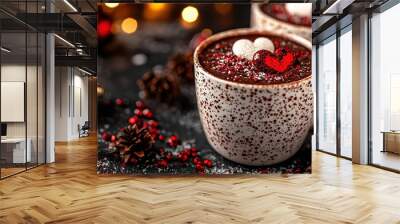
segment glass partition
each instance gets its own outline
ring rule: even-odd
[[[353,157],[352,156],[352,30],[350,25],[342,31],[339,39],[340,43],[340,83],[340,155],[349,158]]]
[[[372,144],[371,147],[371,162],[376,165],[400,171],[400,102],[399,98],[400,94],[400,70],[398,52],[400,52],[400,45],[397,43],[400,38],[400,32],[392,27],[398,27],[398,21],[400,21],[400,3],[382,13],[374,15],[371,19],[371,85],[370,112],[371,128],[370,132]]]
[[[2,46],[1,67],[1,116],[2,133],[1,142],[1,175],[4,177],[26,170],[26,163],[31,161],[30,141],[27,144],[26,105],[26,93],[27,87],[26,83],[27,77],[27,68],[26,63],[27,59],[26,36],[26,32],[3,32],[1,35],[1,48]]]
[[[12,14],[6,14],[0,11],[0,45],[1,49],[0,66],[0,88],[1,92],[0,103],[1,138],[0,151],[0,178],[4,178],[37,166],[37,165],[45,163],[45,71],[44,67],[46,54],[45,51],[45,35],[39,31],[18,19],[16,17],[24,18],[25,12],[32,13],[37,13],[43,9],[43,1],[0,1],[0,7],[17,13],[15,18]]]
[[[336,70],[336,36],[333,36],[320,44],[317,51],[318,63],[318,75],[317,79],[318,85],[317,111],[318,115],[318,135],[317,139],[318,143],[317,149],[331,153],[336,153],[336,134],[337,130],[336,119]]]

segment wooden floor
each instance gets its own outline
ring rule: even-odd
[[[400,223],[400,175],[368,166],[353,165],[348,161],[318,152],[313,153],[313,175],[295,175],[287,177],[275,176],[250,176],[213,178],[209,177],[159,177],[155,178],[116,176],[98,177],[95,170],[96,158],[96,141],[93,137],[68,144],[58,144],[55,164],[40,167],[7,179],[0,181],[0,223],[155,223],[292,223]]]

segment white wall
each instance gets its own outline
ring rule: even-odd
[[[22,106],[22,114],[26,112],[27,120],[22,122],[6,122],[7,126],[7,138],[25,138],[26,135],[29,140],[30,146],[32,153],[32,161],[35,162],[37,157],[40,163],[44,163],[44,153],[45,147],[44,136],[45,132],[44,129],[45,123],[43,109],[44,111],[44,94],[45,90],[43,89],[44,85],[43,80],[44,75],[42,72],[42,68],[40,65],[39,67],[22,64],[13,64],[3,64],[1,67],[1,81],[10,82],[22,82],[26,83],[26,107]],[[11,108],[1,108],[1,110],[8,110]],[[38,152],[40,156],[36,156]]]
[[[55,107],[55,123],[56,127],[55,138],[56,141],[67,141],[79,138],[78,125],[83,125],[85,121],[88,121],[88,78],[81,72],[78,69],[69,67],[56,67],[55,76],[56,76]]]
[[[28,75],[32,74],[36,74],[36,67],[32,66],[28,66],[16,64],[6,64],[1,66],[1,81],[6,81],[4,82],[11,81],[26,82],[25,78],[26,74],[26,70]],[[8,137],[25,137],[25,122],[7,122],[7,133]],[[28,88],[27,97],[27,104],[33,102],[36,98],[36,89]],[[28,113],[28,122],[36,121],[36,114]],[[33,84],[31,78],[28,83],[31,85],[37,85],[35,80]],[[33,126],[33,124],[28,124],[28,128]],[[36,101],[34,105],[29,105],[36,107]],[[5,110],[8,108],[1,108],[1,110]],[[34,91],[32,92],[28,90]]]

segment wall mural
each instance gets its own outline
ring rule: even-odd
[[[263,4],[172,4],[163,3],[132,4],[106,3],[99,5],[98,25],[97,29],[99,42],[98,109],[99,120],[97,173],[102,174],[129,174],[136,175],[165,174],[179,175],[196,174],[203,175],[226,174],[272,174],[311,173],[311,137],[313,130],[313,100],[311,80],[311,3]]]

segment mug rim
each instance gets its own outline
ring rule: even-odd
[[[218,77],[212,74],[203,67],[199,61],[199,55],[206,47],[215,42],[225,38],[232,37],[239,35],[257,35],[274,36],[283,38],[296,43],[297,44],[304,47],[312,52],[312,46],[311,42],[300,36],[293,34],[285,33],[281,31],[273,31],[273,32],[266,30],[254,28],[237,28],[215,34],[209,37],[196,47],[193,58],[195,69],[200,69],[201,73],[214,80],[229,85],[238,87],[251,88],[261,89],[278,88],[286,88],[295,87],[302,84],[304,82],[311,81],[312,73],[301,79],[289,82],[269,84],[251,84],[235,82],[226,80]]]

